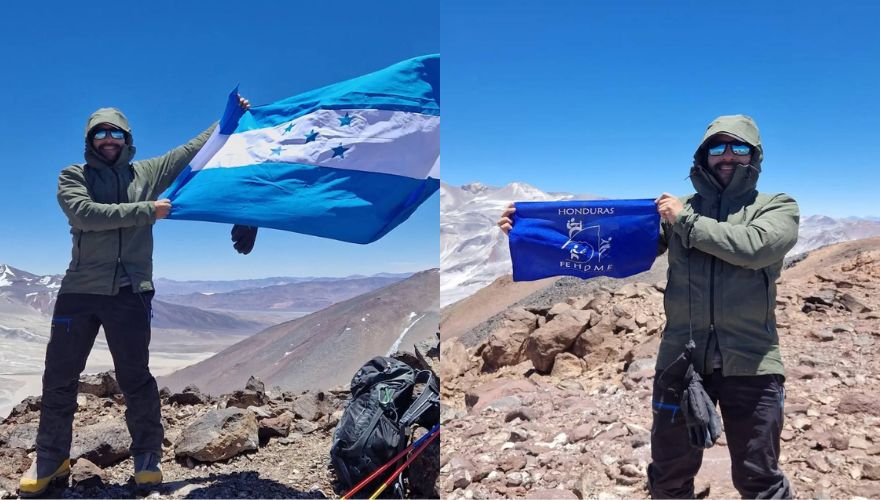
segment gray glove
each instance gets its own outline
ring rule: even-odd
[[[720,436],[721,430],[721,423],[713,402],[704,389],[701,376],[690,367],[687,377],[687,385],[683,393],[680,405],[687,427],[690,445],[695,448],[706,449],[711,448]]]

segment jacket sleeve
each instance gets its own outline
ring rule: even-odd
[[[731,264],[750,269],[760,269],[783,259],[786,253],[795,245],[798,236],[799,210],[796,201],[786,194],[777,194],[769,201],[749,224],[741,225],[719,222],[711,218],[695,214],[689,205],[680,213],[673,227],[687,248],[694,248],[719,258]]]
[[[93,201],[87,187],[82,169],[71,167],[63,170],[59,177],[57,197],[59,204],[69,220],[70,225],[83,231],[96,231],[111,230],[126,227],[149,225],[155,223],[155,209],[152,201],[111,204],[98,203]]]
[[[210,127],[188,142],[173,149],[161,156],[139,162],[146,173],[153,180],[154,192],[157,196],[170,186],[177,177],[187,166],[205,144],[218,124],[214,123]]]

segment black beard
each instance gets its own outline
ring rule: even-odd
[[[98,152],[102,158],[109,162],[115,162],[118,158],[121,153],[121,148],[114,148],[103,148],[98,150]]]

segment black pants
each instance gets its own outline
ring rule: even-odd
[[[36,444],[38,457],[55,461],[67,458],[70,453],[74,413],[77,407],[78,379],[85,366],[99,329],[102,325],[113,360],[117,379],[126,401],[125,419],[132,439],[131,453],[152,452],[161,455],[164,432],[161,421],[160,402],[157,385],[148,368],[149,355],[151,306],[153,292],[135,294],[130,287],[122,287],[116,296],[85,294],[59,294],[53,314],[51,338],[47,348],[43,381],[42,407]]]
[[[784,377],[780,375],[725,377],[716,372],[703,378],[708,395],[719,403],[732,464],[732,482],[743,498],[792,498],[789,482],[777,465],[780,451],[780,435],[783,423]],[[703,450],[690,447],[683,417],[672,402],[662,400],[662,391],[656,386],[659,373],[655,376],[652,433],[652,462],[648,470],[649,489],[653,498],[694,498],[694,479],[701,466]]]

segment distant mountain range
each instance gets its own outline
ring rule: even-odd
[[[867,238],[876,236],[880,236],[880,217],[857,217],[833,218],[821,215],[814,215],[801,218],[798,242],[789,255],[797,255],[817,248],[836,243]]]
[[[193,383],[203,391],[216,394],[240,388],[242,381],[255,374],[269,385],[277,385],[287,390],[326,389],[347,384],[358,367],[374,356],[385,355],[398,348],[412,348],[413,344],[436,336],[439,324],[439,269],[433,269],[417,273],[406,279],[349,299],[303,317],[277,325],[251,336],[207,359],[159,379],[160,384],[178,390]]]
[[[273,277],[253,279],[229,280],[224,281],[212,280],[195,280],[183,281],[160,278],[155,279],[154,283],[159,293],[163,295],[186,295],[196,293],[210,294],[230,292],[238,290],[293,284],[305,282],[327,282],[365,278],[391,278],[404,279],[413,273],[379,273],[370,276],[354,275],[343,277]]]
[[[40,276],[0,263],[0,293],[10,301],[14,300],[21,304],[24,304],[45,314],[51,314],[57,296],[57,292],[60,288],[62,275],[50,275]]]
[[[441,276],[440,281],[441,305],[444,307],[472,294],[493,282],[497,278],[512,272],[507,238],[495,224],[506,206],[512,201],[555,201],[575,199],[601,199],[596,195],[546,192],[524,183],[514,182],[502,187],[496,187],[475,183],[457,186],[441,183]],[[865,238],[880,235],[880,217],[860,217],[834,218],[818,215],[802,217],[798,244],[788,255],[794,255],[833,243]]]
[[[366,277],[331,279],[317,279],[252,288],[248,288],[216,293],[204,292],[179,295],[161,294],[162,299],[177,304],[204,309],[232,311],[287,311],[304,313],[313,312],[333,304],[388,285],[404,279],[408,275],[396,275],[391,277]]]

